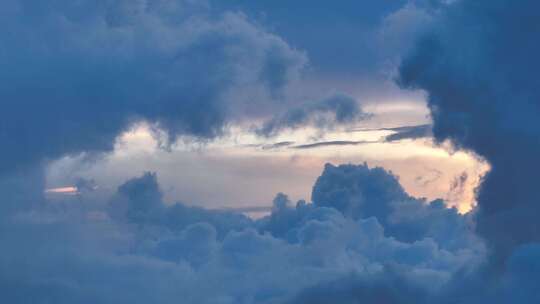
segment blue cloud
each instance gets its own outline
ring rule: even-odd
[[[303,0],[294,2],[279,0],[270,3],[240,0],[234,0],[225,2],[216,1],[216,5],[243,10],[260,19],[279,34],[299,48],[306,50],[315,69],[323,73],[339,74],[367,74],[374,71],[380,63],[379,51],[376,47],[377,32],[385,17],[407,4],[407,0],[376,0],[362,1],[346,0],[331,4],[326,1],[307,1]]]
[[[279,303],[305,301],[314,297],[325,299],[331,298],[355,301],[362,299],[392,299],[402,296],[423,298],[442,289],[456,272],[465,267],[475,269],[483,259],[482,243],[477,239],[473,242],[455,242],[467,239],[472,231],[458,226],[468,219],[441,205],[436,221],[447,229],[445,237],[437,238],[426,232],[413,240],[397,239],[392,232],[391,212],[374,216],[369,205],[365,205],[366,211],[355,216],[340,209],[341,204],[309,204],[301,200],[294,208],[284,193],[276,197],[271,215],[255,221],[234,213],[190,207],[180,204],[164,204],[155,173],[146,173],[121,185],[107,205],[96,201],[95,206],[107,206],[96,211],[107,212],[110,216],[90,217],[86,205],[66,204],[62,209],[48,203],[30,212],[18,212],[0,222],[0,239],[5,249],[0,254],[0,290],[11,303],[39,302],[72,303],[108,303],[120,301],[173,303],[181,299],[185,303]],[[340,186],[350,202],[360,195],[358,185],[371,189],[379,187],[381,182],[396,178],[380,168],[371,169],[366,166],[347,166],[333,167],[329,165],[320,180],[350,181]],[[415,212],[410,213],[411,219],[423,212],[429,213],[431,207],[420,205],[412,200],[395,204],[409,205]],[[408,226],[417,225],[412,221],[395,219],[406,232]],[[357,175],[335,176],[339,171],[357,171]],[[359,178],[362,174],[374,177],[365,179]],[[325,187],[324,191],[335,193],[331,188]],[[394,183],[399,188],[389,191],[398,193],[401,187]],[[461,228],[459,236],[452,232]]]
[[[364,112],[356,100],[348,95],[338,94],[315,102],[307,103],[297,107],[293,107],[263,123],[263,125],[254,131],[259,135],[268,137],[279,134],[282,130],[291,130],[312,125],[322,130],[331,128],[337,125],[349,124],[369,118],[370,114]]]
[[[0,12],[1,26],[0,81],[4,84],[0,89],[2,107],[0,140],[4,145],[0,166],[0,172],[17,169],[25,165],[80,152],[100,152],[112,150],[115,138],[137,121],[144,120],[165,131],[171,142],[184,135],[205,139],[218,137],[232,120],[241,118],[238,113],[251,101],[240,98],[238,92],[246,87],[266,92],[268,98],[259,98],[260,102],[268,102],[293,79],[297,78],[306,61],[305,55],[291,48],[283,40],[252,23],[241,13],[216,11],[201,2],[152,0],[144,1],[58,1],[42,4],[19,0],[8,0]]]
[[[206,140],[220,135],[252,101],[243,90],[263,92],[263,103],[275,99],[306,65],[306,56],[238,11],[224,11],[222,5],[198,1],[139,0],[135,1],[50,1],[6,0],[0,10],[0,104],[0,140],[3,144],[0,161],[0,290],[3,300],[12,303],[312,303],[340,302],[431,303],[538,303],[539,246],[538,197],[535,179],[540,149],[537,118],[540,111],[537,78],[533,73],[539,68],[538,3],[524,0],[519,6],[509,0],[382,2],[363,3],[347,1],[333,7],[341,13],[334,15],[320,3],[286,4],[279,2],[263,7],[284,24],[276,30],[314,54],[314,61],[329,71],[355,69],[348,56],[364,48],[365,39],[357,41],[337,59],[335,49],[351,38],[350,32],[338,30],[362,28],[360,34],[369,36],[388,12],[404,7],[424,10],[437,20],[402,63],[399,82],[405,87],[426,90],[433,121],[433,136],[440,142],[449,139],[459,148],[474,150],[493,166],[478,191],[479,208],[463,216],[440,200],[429,202],[408,195],[391,172],[365,165],[327,165],[313,187],[311,202],[292,203],[284,193],[276,196],[271,214],[255,221],[235,212],[202,209],[165,201],[155,173],[146,173],[125,182],[108,201],[53,203],[43,196],[44,183],[43,166],[48,160],[76,153],[110,152],[118,135],[140,120],[166,132],[171,142],[184,135]],[[364,114],[351,97],[337,96],[304,106],[291,108],[268,122],[263,135],[312,123],[323,126],[356,120]],[[257,3],[235,2],[226,8],[238,6],[251,13],[261,10]],[[294,5],[311,12],[299,15]],[[298,24],[314,24],[312,29],[299,28]],[[415,131],[401,136],[419,137]],[[361,58],[371,62],[373,53]],[[321,35],[304,35],[312,30]]]
[[[115,220],[132,224],[153,227],[163,227],[172,231],[181,232],[189,226],[199,223],[209,223],[216,229],[219,237],[221,238],[232,230],[241,230],[251,226],[251,220],[241,214],[225,211],[211,211],[197,207],[190,207],[180,203],[175,204],[171,206],[166,206],[162,198],[162,193],[158,185],[156,174],[147,172],[140,177],[129,180],[119,187],[117,192],[108,204],[108,212]]]
[[[540,50],[540,44],[537,39],[539,22],[535,12],[539,7],[536,1],[525,1],[515,6],[510,1],[458,1],[450,6],[429,35],[419,41],[415,50],[404,61],[401,68],[400,82],[406,87],[422,89],[428,93],[428,103],[434,123],[433,132],[436,139],[442,141],[449,139],[459,148],[472,150],[487,160],[492,168],[485,178],[478,192],[479,206],[476,217],[478,232],[488,240],[493,250],[493,264],[500,268],[504,266],[505,260],[516,246],[540,240],[540,232],[535,215],[540,211],[536,202],[540,199],[535,182],[540,146],[537,139],[540,134],[537,117],[540,113],[538,83],[534,74],[540,66],[537,54]]]
[[[400,69],[400,83],[405,87],[425,90],[433,122],[433,135],[439,142],[450,140],[457,148],[472,150],[488,161],[491,167],[477,191],[478,207],[475,211],[474,220],[478,234],[485,239],[490,250],[489,263],[485,270],[472,276],[454,289],[462,298],[463,303],[491,302],[496,303],[533,303],[538,301],[539,290],[533,290],[527,282],[536,281],[537,268],[533,261],[540,258],[535,244],[540,240],[540,228],[538,221],[540,195],[537,189],[536,176],[540,165],[538,159],[540,129],[537,118],[540,113],[540,98],[536,73],[540,66],[538,56],[540,45],[538,39],[540,24],[537,12],[540,7],[537,1],[522,1],[518,3],[502,0],[489,1],[454,1],[446,9],[428,35],[419,40],[414,50],[405,58]]]

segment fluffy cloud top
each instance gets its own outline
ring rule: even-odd
[[[148,173],[124,183],[102,211],[110,215],[98,218],[90,217],[82,205],[67,205],[60,209],[49,203],[31,212],[17,213],[2,222],[0,236],[4,249],[0,255],[0,287],[4,298],[13,303],[43,302],[68,303],[109,303],[129,301],[135,303],[177,303],[180,299],[184,303],[303,303],[315,298],[357,301],[363,298],[400,304],[398,295],[430,297],[448,283],[452,275],[463,268],[474,269],[483,258],[483,245],[466,226],[468,218],[440,205],[425,205],[405,194],[392,175],[379,168],[371,169],[364,165],[335,167],[328,165],[314,189],[316,204],[298,202],[294,208],[284,194],[276,196],[272,214],[255,222],[239,214],[188,207],[181,204],[164,205],[155,174]],[[409,210],[410,219],[418,217],[423,224],[425,214],[438,213],[433,222],[448,229],[444,237],[438,237],[436,229],[418,230],[414,221],[395,217],[393,204]],[[376,203],[387,206],[375,215],[372,206],[357,199],[377,197],[384,197]],[[382,185],[395,195],[369,194]],[[405,230],[397,237],[392,225],[398,225]],[[326,200],[323,205],[318,197],[337,199],[335,205]]]

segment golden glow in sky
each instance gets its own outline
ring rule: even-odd
[[[78,188],[73,186],[67,186],[65,187],[49,188],[45,190],[45,193],[54,194],[68,194],[73,195],[78,194]]]
[[[348,127],[322,133],[315,128],[307,128],[285,132],[274,138],[260,138],[240,127],[231,127],[227,136],[207,143],[200,143],[182,139],[167,151],[159,148],[147,125],[141,124],[118,139],[115,152],[87,168],[80,169],[79,176],[89,176],[102,185],[110,185],[109,191],[115,191],[115,187],[131,177],[139,175],[145,171],[156,171],[164,191],[165,199],[170,202],[180,201],[185,203],[213,208],[228,208],[270,206],[275,193],[282,192],[288,194],[292,200],[303,199],[310,200],[312,186],[327,162],[338,164],[347,163],[357,164],[367,162],[369,166],[380,166],[396,174],[406,191],[417,197],[425,197],[430,200],[438,198],[446,199],[448,205],[457,207],[461,212],[466,212],[475,204],[474,189],[479,183],[481,177],[488,169],[487,165],[472,154],[461,151],[451,153],[449,148],[436,146],[430,138],[410,139],[388,142],[383,139],[396,131],[376,129],[381,125],[375,121],[370,125],[353,128]],[[53,192],[75,193],[77,189],[72,187],[49,189]],[[52,180],[59,179],[62,165],[60,161],[56,171],[51,169]],[[390,107],[379,108],[380,112],[396,110]]]

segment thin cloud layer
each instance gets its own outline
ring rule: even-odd
[[[432,135],[432,125],[427,125],[408,126],[404,127],[392,128],[383,129],[386,130],[395,131],[396,133],[390,135],[385,137],[385,141],[389,142],[402,140],[407,139],[415,139],[431,137]]]

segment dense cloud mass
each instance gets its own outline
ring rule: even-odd
[[[530,282],[538,282],[537,262],[540,258],[537,247],[540,240],[540,229],[538,218],[540,211],[540,199],[536,177],[540,164],[538,157],[540,150],[540,128],[538,122],[540,111],[539,79],[535,73],[540,67],[538,55],[540,51],[540,23],[538,13],[540,5],[537,1],[486,0],[482,1],[457,1],[449,7],[431,34],[419,41],[414,52],[403,61],[400,73],[400,81],[406,87],[424,89],[428,94],[428,101],[434,124],[434,135],[438,141],[451,140],[457,147],[473,150],[489,162],[492,167],[478,191],[478,205],[475,218],[478,233],[487,240],[491,255],[488,277],[494,273],[502,274],[505,287],[503,292],[491,292],[499,295],[504,294],[504,302],[535,303],[540,293],[530,287]]]
[[[293,2],[285,0],[278,0],[267,2],[244,0],[232,0],[228,1],[216,1],[216,5],[245,11],[269,23],[276,32],[294,45],[307,51],[317,74],[322,77],[326,75],[365,75],[370,78],[374,78],[388,58],[396,55],[412,43],[411,38],[416,36],[430,19],[430,14],[443,6],[445,0],[343,0],[330,4],[324,0],[298,0]]]
[[[419,241],[426,238],[432,238],[441,246],[446,249],[473,248],[478,241],[470,233],[469,215],[460,215],[455,208],[447,208],[442,200],[436,200],[428,203],[424,200],[411,197],[404,190],[395,176],[381,168],[369,169],[366,164],[358,166],[350,165],[344,165],[337,167],[327,165],[323,174],[317,181],[313,189],[312,199],[315,206],[335,208],[347,217],[354,219],[374,217],[385,227],[385,234],[405,242]]]
[[[146,173],[142,177],[133,179],[120,186],[116,195],[114,196],[109,204],[109,213],[115,220],[149,226],[161,226],[173,231],[181,231],[191,224],[196,224],[202,222],[211,224],[221,237],[229,232],[233,230],[241,230],[250,226],[251,222],[248,218],[242,215],[228,212],[210,211],[201,208],[193,207],[189,207],[179,203],[169,206],[165,206],[163,200],[161,191],[158,186],[156,174]]]
[[[0,93],[2,107],[0,140],[4,146],[0,163],[0,173],[44,160],[58,157],[69,153],[110,151],[118,134],[128,129],[134,121],[145,120],[166,132],[172,142],[180,135],[210,138],[220,135],[231,120],[238,119],[242,112],[267,100],[284,89],[290,81],[297,78],[306,61],[305,56],[287,45],[283,40],[252,23],[242,13],[214,11],[205,1],[178,1],[156,0],[132,1],[55,1],[44,3],[20,0],[6,0],[0,9],[0,63],[2,67]]]
[[[429,95],[428,100],[434,123],[434,136],[440,141],[449,139],[460,148],[471,149],[488,160],[492,169],[483,182],[478,195],[479,205],[477,217],[478,231],[489,240],[495,254],[505,259],[516,246],[540,240],[540,230],[536,216],[540,210],[540,199],[534,177],[540,164],[537,156],[540,151],[538,117],[540,110],[539,79],[533,75],[540,65],[537,54],[540,50],[540,44],[537,38],[540,34],[537,11],[540,7],[536,1],[521,1],[518,6],[506,1],[460,1],[450,8],[433,34],[420,41],[415,52],[405,60],[401,68],[401,82],[407,86],[426,90]]]
[[[376,302],[400,303],[402,292],[411,296],[430,297],[449,282],[453,274],[464,268],[473,269],[483,260],[483,244],[468,227],[468,216],[461,215],[437,202],[426,205],[404,193],[395,176],[379,168],[347,165],[337,167],[328,165],[314,188],[314,205],[301,201],[293,207],[285,194],[276,197],[271,215],[255,221],[238,214],[187,207],[181,204],[164,205],[156,174],[148,173],[124,183],[102,209],[89,212],[82,206],[75,204],[58,207],[51,202],[31,212],[19,213],[2,222],[0,236],[4,249],[0,255],[0,287],[4,298],[13,303],[109,303],[129,301],[135,303],[177,303],[181,298],[183,303],[297,303],[343,299],[343,303],[355,302],[364,297]],[[384,207],[378,212],[363,199],[369,199]],[[327,199],[335,199],[337,204],[333,205]],[[419,218],[421,223],[415,223],[412,218]],[[397,209],[408,210],[398,214]]]
[[[111,152],[116,137],[139,121],[145,121],[172,142],[185,135],[208,141],[222,134],[229,124],[273,102],[295,80],[306,63],[306,56],[238,11],[192,0],[106,0],[54,1],[6,0],[0,7],[0,103],[2,107],[0,118],[0,292],[5,303],[206,303],[210,304],[295,303],[536,303],[540,301],[540,227],[537,219],[540,208],[535,174],[540,167],[539,80],[533,73],[539,68],[540,4],[534,1],[480,0],[374,2],[365,7],[366,24],[379,24],[382,15],[404,6],[400,13],[430,12],[430,27],[401,65],[399,79],[402,86],[426,91],[433,121],[433,134],[438,141],[451,140],[457,148],[471,150],[485,158],[492,167],[478,191],[478,208],[464,215],[439,200],[430,201],[407,194],[392,171],[360,165],[327,165],[313,187],[311,202],[299,201],[294,205],[284,193],[275,197],[271,214],[256,220],[235,212],[204,209],[165,201],[156,173],[145,173],[122,184],[110,198],[88,200],[75,196],[60,202],[44,196],[44,167],[48,160],[77,153]],[[288,107],[257,131],[263,136],[311,124],[323,129],[367,117],[355,100],[343,94],[300,106]],[[429,125],[396,130],[386,141],[427,136]],[[305,14],[285,10],[278,0],[272,8],[282,12],[287,20],[328,16],[324,11]],[[333,49],[322,48],[315,58],[325,67],[325,53]],[[91,181],[81,180],[76,184],[82,189],[95,189]],[[359,1],[344,1],[345,8],[359,9]],[[361,144],[357,142],[323,142],[318,145]],[[348,62],[337,60],[336,66],[348,66]],[[315,34],[302,41],[309,46]],[[276,147],[294,144],[281,141]]]

